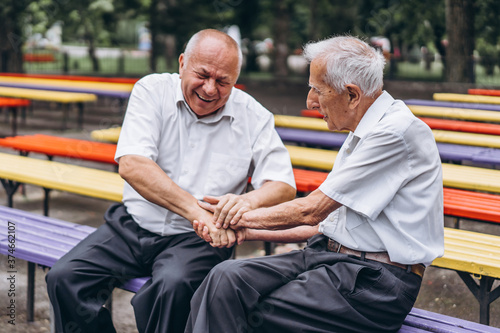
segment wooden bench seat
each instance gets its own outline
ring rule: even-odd
[[[0,146],[12,148],[21,152],[25,156],[31,152],[43,154],[47,155],[50,159],[54,156],[60,156],[86,160],[114,164],[118,164],[114,161],[114,157],[116,150],[116,144],[107,143],[76,139],[40,134],[0,138]]]
[[[42,187],[45,191],[44,208],[44,214],[48,216],[50,191],[55,190],[61,191],[102,199],[119,202],[122,200],[122,195],[124,183],[123,179],[115,172],[100,170],[57,162],[32,158],[10,154],[0,153],[0,179],[6,191],[8,200],[8,206],[12,207],[13,203],[13,196],[16,192],[20,184],[24,183]]]
[[[464,103],[474,103],[487,104],[500,105],[500,97],[496,96],[474,95],[468,94],[446,93],[433,93],[433,99],[437,101],[461,102]]]
[[[424,117],[447,118],[462,120],[474,121],[483,122],[500,123],[500,112],[496,111],[492,111],[476,109],[461,108],[445,107],[436,106],[414,105],[408,105],[413,114],[417,116]]]
[[[125,99],[129,97],[133,87],[133,83],[100,82],[70,80],[27,77],[0,76],[0,86],[5,87],[35,89],[50,91],[55,91],[75,93],[84,93],[93,94],[100,96],[111,97]]]
[[[54,91],[46,90],[3,87],[0,86],[0,96],[18,98],[40,101],[53,102],[59,103],[64,105],[63,112],[63,121],[62,126],[65,130],[70,106],[76,103],[78,110],[78,115],[77,120],[78,128],[82,128],[83,124],[83,113],[84,103],[97,101],[97,96],[93,94],[73,92]]]
[[[468,89],[468,94],[473,95],[477,95],[494,96],[500,96],[500,90],[496,89]]]
[[[453,109],[457,109],[457,111],[463,109],[469,109],[485,111],[500,111],[500,105],[493,104],[475,103],[457,102],[437,100],[410,99],[404,101],[406,105],[407,105],[411,110],[413,106],[422,106],[444,108]]]
[[[80,225],[14,209],[0,206],[0,224],[4,230],[8,230],[9,225],[15,229],[16,238],[15,249],[12,254],[15,258],[24,260],[28,262],[28,277],[29,281],[28,300],[28,320],[32,321],[34,317],[34,287],[35,265],[50,267],[63,255],[89,234],[96,229],[85,225]],[[500,332],[500,329],[489,327],[459,319],[418,309],[413,309],[406,319],[400,332]],[[451,233],[446,229],[446,243],[447,251],[441,265],[437,262],[439,267],[448,268],[447,261],[457,263],[454,245],[459,235],[463,232],[464,238],[471,236],[468,232],[451,230]],[[123,279],[121,288],[135,293],[150,277],[141,277],[131,280]],[[0,254],[10,255],[6,232],[0,238]],[[491,260],[483,270],[483,274],[490,273],[496,277],[495,261]],[[465,270],[475,266],[464,263],[460,268]],[[486,256],[481,250],[475,249],[477,255]],[[497,265],[500,266],[500,260],[497,258]],[[450,250],[448,250],[448,242],[450,242]]]

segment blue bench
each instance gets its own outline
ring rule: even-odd
[[[459,162],[468,161],[474,164],[481,164],[500,165],[500,149],[444,143],[436,143],[443,162]],[[321,131],[309,130],[293,128],[277,127],[277,131],[283,141],[303,144],[308,146],[332,148],[339,148],[347,137],[346,133],[325,132]]]
[[[500,105],[478,103],[453,102],[441,101],[427,100],[419,99],[408,99],[403,102],[408,105],[432,106],[437,107],[459,108],[470,109],[484,110],[493,111],[500,111]]]
[[[28,262],[28,321],[34,321],[34,279],[36,265],[51,267],[58,259],[96,228],[55,219],[11,208],[0,206],[0,224],[4,230],[8,230],[8,233],[3,233],[0,237],[0,254],[9,255]],[[500,329],[448,316],[414,308],[406,319],[399,333],[426,332],[483,332],[500,333]],[[150,277],[142,277],[124,282],[120,288],[132,292],[137,292]],[[9,242],[9,235],[15,235],[15,241]],[[14,247],[9,247],[9,244],[14,244]]]

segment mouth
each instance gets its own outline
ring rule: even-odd
[[[195,93],[199,99],[203,101],[204,102],[209,103],[215,101],[215,99],[210,99],[212,100],[204,98],[202,96],[195,92]]]

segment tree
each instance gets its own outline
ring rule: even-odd
[[[27,4],[27,0],[2,0],[2,4],[0,7],[0,70],[3,72],[23,72],[23,59],[22,46],[25,40],[23,36],[22,25],[24,15]]]
[[[467,82],[472,83],[475,81],[474,76],[474,65],[473,61],[474,41],[474,0],[446,0],[446,22],[448,41],[446,59],[448,65],[446,68],[446,80],[450,82]]]

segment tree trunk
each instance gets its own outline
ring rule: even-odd
[[[275,24],[274,35],[274,75],[279,78],[287,76],[288,72],[287,64],[288,50],[288,39],[290,12],[291,11],[288,0],[279,0],[274,3]]]
[[[6,15],[0,15],[0,72],[10,72],[23,73],[23,58],[22,45],[24,41],[22,35],[22,31],[19,22],[21,21],[20,16],[21,12],[19,8],[19,4],[13,3],[11,6],[7,5],[10,9],[3,9],[2,12]]]
[[[158,4],[158,0],[152,0],[150,5],[149,22],[149,26],[151,37],[151,42],[150,57],[149,62],[150,72],[156,72],[156,62],[158,53],[157,49],[158,49],[157,37],[159,32],[157,13]]]
[[[475,81],[474,72],[474,62],[473,58],[474,42],[474,15],[473,0],[446,0],[446,22],[448,41],[446,53],[446,80],[450,82],[461,82],[472,83]]]

